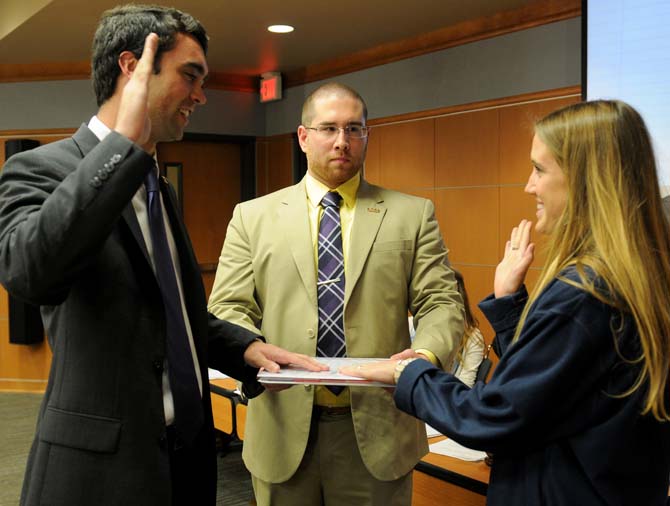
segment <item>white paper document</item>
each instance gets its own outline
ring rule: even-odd
[[[210,368],[208,370],[208,379],[211,380],[224,379],[229,378],[229,376],[217,370]]]
[[[439,442],[429,445],[430,452],[456,458],[467,461],[479,461],[484,460],[486,456],[486,452],[473,450],[461,445],[455,441],[450,439],[446,439]]]
[[[443,435],[439,432],[439,431],[428,424],[426,422],[425,426],[428,439],[429,438],[439,436]]]
[[[263,370],[259,372],[258,377],[259,382],[267,384],[312,384],[329,385],[352,386],[378,386],[384,387],[395,386],[384,383],[370,381],[365,379],[352,376],[345,375],[338,372],[341,367],[350,366],[355,367],[366,363],[375,362],[388,359],[372,358],[353,358],[345,357],[341,358],[323,357],[317,357],[317,360],[329,366],[329,371],[314,372],[292,366],[282,367],[278,373],[273,373]]]

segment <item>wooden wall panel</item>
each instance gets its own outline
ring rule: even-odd
[[[267,192],[268,183],[267,178],[268,154],[268,142],[258,141],[257,139],[255,152],[256,156],[255,189],[255,196],[265,195]]]
[[[411,188],[431,188],[435,187],[434,144],[434,121],[430,119],[374,127],[373,134],[380,137],[380,184],[387,188],[405,190]]]
[[[500,184],[526,184],[531,169],[530,158],[530,148],[532,140],[534,123],[550,112],[559,108],[579,101],[579,97],[572,97],[551,99],[500,108],[500,145],[505,147],[500,152]]]
[[[268,168],[268,192],[273,192],[279,189],[289,186],[293,184],[293,140],[291,136],[285,136],[277,141],[269,143],[269,148],[268,159],[269,163]]]
[[[204,264],[217,263],[234,206],[241,200],[241,181],[240,144],[204,142],[182,141],[183,142],[160,144],[158,156],[161,166],[167,162],[177,162],[182,164],[183,217],[187,228],[199,263]]]
[[[449,115],[435,120],[436,187],[444,187],[482,185],[497,185],[499,181],[498,164],[499,155],[498,110],[494,109]]]
[[[289,134],[262,138],[257,139],[256,182],[256,196],[262,196],[293,184],[293,136]]]
[[[496,264],[498,260],[498,245],[499,241],[498,224],[498,188],[458,188],[449,190],[440,189],[436,191],[436,199],[438,203],[438,218],[443,236],[450,250],[450,258],[452,262],[473,264],[492,265]]]
[[[381,133],[373,129],[368,137],[367,153],[366,156],[364,170],[364,177],[368,182],[376,185],[380,185],[380,170]]]
[[[208,301],[212,290],[214,282],[216,270],[218,263],[213,265],[211,270],[206,271],[202,273],[203,282],[205,290],[206,298]]]

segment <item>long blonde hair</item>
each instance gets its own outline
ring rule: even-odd
[[[670,420],[666,396],[670,359],[670,272],[670,235],[667,221],[663,213],[654,155],[649,135],[641,116],[631,106],[619,101],[595,101],[575,104],[556,111],[536,123],[535,132],[547,147],[565,174],[568,186],[567,204],[550,237],[546,264],[523,312],[516,330],[515,341],[519,336],[531,306],[551,280],[567,267],[575,267],[579,281],[562,280],[584,290],[603,302],[632,317],[639,333],[641,354],[631,361],[640,364],[640,372],[634,384],[623,395],[629,395],[643,386],[648,388],[642,414],[651,412],[657,420]],[[586,273],[587,268],[592,270],[606,289],[595,289],[593,277]]]

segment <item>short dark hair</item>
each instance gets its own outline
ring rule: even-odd
[[[304,102],[302,110],[301,121],[304,126],[310,126],[312,120],[314,115],[313,104],[316,99],[322,95],[335,94],[345,97],[353,98],[361,103],[363,110],[363,118],[366,122],[368,113],[366,103],[360,94],[352,88],[339,82],[327,82],[317,88],[308,95]]]
[[[119,55],[125,51],[130,51],[139,59],[142,53],[146,36],[153,31],[160,37],[154,64],[155,74],[160,72],[159,62],[163,53],[172,49],[176,42],[176,36],[180,33],[193,36],[207,54],[208,38],[206,31],[199,21],[188,14],[173,8],[153,5],[127,4],[105,11],[102,15],[93,40],[92,51],[92,80],[98,106],[102,105],[113,95],[120,72],[118,61]]]

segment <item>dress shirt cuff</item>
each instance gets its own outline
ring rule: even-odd
[[[434,353],[427,349],[421,348],[420,349],[416,349],[415,352],[424,356],[436,367],[441,368],[441,364],[440,361]]]
[[[415,414],[414,405],[412,400],[414,387],[419,378],[427,371],[436,369],[436,367],[424,360],[414,360],[406,365],[398,379],[394,396],[395,403],[398,408],[407,413],[413,415]]]

